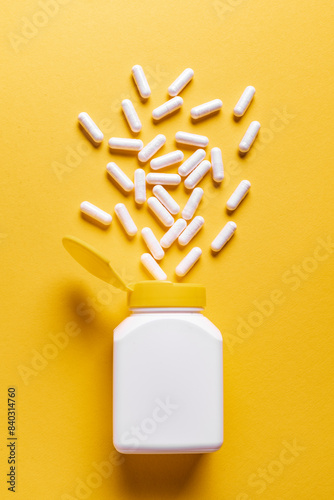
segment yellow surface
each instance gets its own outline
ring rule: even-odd
[[[17,393],[17,500],[96,499],[288,500],[325,499],[333,497],[333,291],[334,259],[333,198],[334,180],[332,139],[334,134],[333,43],[334,10],[332,1],[263,0],[105,1],[2,1],[1,160],[1,235],[2,290],[0,498],[15,498],[6,485],[7,464],[6,389],[15,385]],[[79,204],[85,199],[110,212],[116,203],[124,200],[139,228],[149,224],[159,238],[164,232],[145,207],[137,210],[131,196],[124,198],[107,178],[104,167],[113,159],[131,176],[137,160],[123,155],[111,155],[106,145],[108,137],[130,135],[120,109],[121,98],[131,97],[145,126],[139,136],[146,144],[156,133],[163,132],[169,139],[162,153],[174,149],[173,136],[178,129],[207,134],[211,145],[222,147],[227,177],[220,188],[213,187],[209,176],[201,183],[206,195],[199,211],[207,221],[194,243],[203,248],[202,259],[183,281],[205,284],[208,292],[206,314],[224,333],[225,442],[219,453],[203,456],[118,456],[112,454],[112,330],[127,314],[125,295],[91,276],[73,261],[60,243],[64,234],[73,234],[110,256],[125,282],[148,279],[138,259],[146,249],[138,234],[130,243],[115,217],[109,230],[104,231],[79,217]],[[224,207],[229,195],[243,178],[252,181],[251,192],[232,217],[238,226],[236,235],[216,258],[209,254],[209,243],[229,218]],[[184,106],[181,112],[156,126],[150,121],[151,110],[165,100],[167,87],[186,66],[195,69],[195,80],[183,91]],[[86,110],[104,130],[105,142],[95,150],[77,127],[77,114]],[[192,106],[219,97],[224,103],[221,114],[193,126],[188,117]],[[263,126],[253,151],[242,160],[237,153],[237,146],[250,120],[259,120]],[[145,105],[140,102],[129,71],[135,63],[145,67],[153,95]],[[232,119],[232,109],[247,84],[256,86],[256,97],[247,113],[238,123]],[[169,278],[186,251],[172,246],[162,264]],[[182,186],[173,193],[182,206],[187,198]],[[96,473],[97,464],[105,461],[103,476]],[[41,14],[41,4],[50,14]]]

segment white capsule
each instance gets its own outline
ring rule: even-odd
[[[150,162],[150,167],[154,170],[158,170],[175,164],[178,163],[183,160],[184,156],[183,152],[179,150],[176,150],[171,152],[153,159]]]
[[[112,220],[112,216],[108,213],[87,201],[83,201],[80,206],[80,209],[83,214],[87,215],[98,222],[106,226],[109,226]]]
[[[160,240],[160,245],[164,248],[169,248],[185,229],[187,225],[186,221],[181,218],[177,220],[163,236]]]
[[[182,212],[182,218],[189,220],[192,218],[203,196],[204,192],[202,188],[198,187],[196,187],[192,192]]]
[[[134,186],[133,182],[129,179],[129,177],[113,162],[109,162],[106,167],[108,172],[114,180],[124,191],[129,192],[133,190]]]
[[[158,134],[155,138],[146,145],[138,154],[138,159],[142,162],[146,162],[164,145],[166,141],[166,137],[162,134]]]
[[[146,186],[145,171],[140,168],[135,170],[134,175],[134,180],[135,198],[135,202],[138,204],[143,204],[146,200]]]
[[[197,149],[178,169],[178,173],[182,176],[186,176],[198,166],[202,160],[204,160],[206,153],[203,149]]]
[[[211,154],[212,174],[213,180],[218,183],[221,182],[224,178],[224,171],[221,148],[215,147],[211,149]]]
[[[180,277],[184,277],[199,259],[202,255],[202,251],[199,247],[195,247],[190,250],[190,251],[182,260],[178,265],[175,270],[176,275]]]
[[[151,210],[162,223],[163,225],[167,227],[171,227],[172,226],[174,222],[174,218],[161,203],[158,199],[154,197],[150,197],[147,201],[148,206]]]
[[[211,167],[211,163],[207,160],[203,160],[190,174],[185,180],[184,182],[184,186],[188,189],[193,189],[203,178],[208,172],[209,171]]]
[[[163,186],[159,185],[155,185],[153,188],[152,192],[165,207],[172,215],[176,215],[180,211],[180,207],[174,199]]]
[[[216,237],[211,244],[211,249],[215,252],[219,252],[223,247],[231,238],[236,230],[237,226],[233,221],[228,221],[226,224]]]
[[[214,100],[204,103],[195,107],[191,109],[190,113],[192,118],[194,119],[198,119],[211,114],[218,112],[221,108],[223,104],[221,100],[219,99],[214,99]]]
[[[165,280],[167,279],[167,275],[165,273],[154,259],[151,254],[147,253],[145,253],[141,255],[141,261],[144,266],[151,275],[157,280]]]
[[[131,151],[136,152],[141,150],[143,147],[143,143],[142,141],[138,139],[126,138],[121,138],[113,137],[109,139],[108,144],[111,150]]]
[[[156,260],[160,260],[164,257],[165,253],[156,237],[155,236],[152,230],[148,227],[144,227],[141,232],[143,238],[148,248]]]
[[[226,206],[228,210],[232,211],[236,209],[247,194],[251,186],[251,183],[247,180],[242,180],[230,197],[227,201]]]
[[[139,132],[142,129],[142,125],[135,109],[132,102],[128,99],[124,99],[121,104],[124,114],[129,125],[131,130],[135,133]]]
[[[140,95],[144,99],[146,99],[150,97],[151,93],[151,91],[145,75],[143,69],[140,65],[136,65],[132,67],[132,74]]]
[[[249,126],[246,132],[239,145],[239,150],[242,154],[248,152],[254,142],[257,135],[259,131],[261,124],[257,121],[253,121]]]
[[[104,136],[102,132],[89,115],[85,112],[81,112],[78,116],[78,120],[81,125],[87,133],[95,145],[98,145],[102,143]]]
[[[196,216],[190,223],[178,238],[178,241],[180,245],[185,246],[189,243],[200,230],[203,227],[204,223],[204,218],[201,216]]]
[[[208,137],[201,135],[186,132],[178,131],[175,136],[176,143],[194,146],[205,148],[208,145],[209,141]]]
[[[181,107],[183,103],[183,99],[179,96],[177,96],[167,101],[163,104],[152,111],[152,116],[155,120],[159,120],[175,111]]]
[[[114,209],[117,216],[121,224],[128,235],[132,237],[136,234],[138,230],[131,216],[126,207],[123,203],[117,203]]]
[[[188,68],[183,71],[169,87],[168,90],[168,94],[172,97],[177,96],[185,87],[192,79],[194,75],[194,71],[190,68]]]
[[[159,173],[148,173],[146,177],[146,180],[148,184],[153,185],[159,184],[164,185],[179,185],[181,181],[181,177],[177,174]]]
[[[255,88],[252,86],[247,86],[236,105],[234,108],[234,116],[239,117],[243,116],[251,102],[254,96],[255,92]]]

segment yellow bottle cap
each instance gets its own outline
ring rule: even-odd
[[[63,244],[65,248],[74,259],[93,275],[110,284],[128,293],[128,307],[192,307],[203,308],[206,303],[206,294],[205,287],[201,285],[191,284],[175,283],[164,281],[144,281],[131,284],[126,284],[112,266],[108,259],[90,245],[72,236],[67,236],[63,238]]]
[[[144,281],[142,282],[138,282],[133,285],[133,291],[128,294],[128,304],[130,308],[139,307],[192,307],[203,308],[206,303],[206,292],[205,287],[201,285],[191,284],[174,283],[166,281]]]

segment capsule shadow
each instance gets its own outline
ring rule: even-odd
[[[133,190],[128,192],[129,191],[125,191],[120,184],[117,183],[114,179],[109,173],[110,172],[106,171],[106,176],[107,178],[117,189],[119,191],[125,196],[127,197],[128,196],[133,192]]]
[[[100,147],[103,141],[98,143],[94,141],[94,140],[88,133],[80,123],[78,121],[78,127],[80,130],[93,146],[96,148]]]
[[[103,224],[92,217],[82,212],[80,212],[81,217],[85,220],[105,231],[106,231],[111,228],[109,227],[111,226],[110,224],[108,225]]]
[[[183,149],[188,151],[192,151],[193,154],[196,150],[201,149],[206,150],[207,146],[201,146],[181,143],[179,142],[175,139],[175,143],[179,149]],[[184,159],[183,161],[185,161]]]
[[[197,118],[193,118],[190,114],[190,122],[195,125],[206,121],[206,120],[215,118],[216,117],[220,114],[221,110],[221,109],[218,110],[205,116]]]
[[[130,157],[132,158],[138,155],[139,151],[129,150],[124,150],[112,149],[108,146],[110,154],[117,156]]]
[[[242,119],[243,115],[242,116],[238,116],[233,113],[232,116],[232,120],[237,123]]]
[[[133,235],[129,235],[125,230],[123,226],[119,220],[116,214],[115,213],[115,218],[117,221],[117,223],[121,229],[123,234],[124,234],[128,241],[133,241],[136,236],[138,234],[138,230],[137,233]]]
[[[171,226],[168,226],[168,227],[164,224],[163,223],[150,207],[148,204],[148,210],[149,212],[152,216],[158,223],[161,228],[166,232]],[[174,219],[174,216],[173,217]]]
[[[165,116],[157,120],[152,116],[152,120],[155,125],[157,125],[162,122],[166,120],[167,119],[171,118],[176,115],[181,111],[181,108],[177,108],[177,109],[173,111]]]
[[[142,129],[137,132],[132,131],[124,113],[123,109],[121,107],[120,113],[122,116],[124,121],[127,126],[130,133],[134,138],[137,138],[139,134],[140,134]]]

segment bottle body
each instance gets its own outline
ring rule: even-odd
[[[197,308],[147,308],[137,309],[114,330],[113,399],[113,438],[116,449],[122,453],[200,453],[216,451],[223,443],[223,374],[222,341],[221,333]]]

